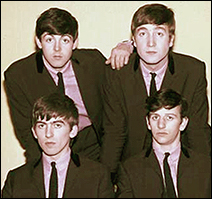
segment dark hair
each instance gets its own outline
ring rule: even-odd
[[[131,24],[131,31],[132,35],[134,35],[137,27],[138,28],[140,26],[145,24],[168,25],[170,35],[174,35],[175,33],[175,24],[174,11],[173,13],[172,9],[168,8],[164,5],[160,4],[148,4],[141,7],[137,10],[133,16]]]
[[[59,94],[58,92],[56,93],[52,93],[52,94],[41,97],[39,99],[38,98],[34,104],[32,114],[32,126],[34,126],[38,120],[38,119],[42,119],[46,118],[47,121],[54,117],[55,118],[59,116],[59,117],[63,117],[65,119],[69,120],[71,130],[73,126],[78,124],[78,110],[75,105],[73,100],[67,96],[65,95]]]
[[[181,108],[181,118],[187,117],[188,104],[185,98],[183,98],[180,94],[175,91],[171,89],[162,89],[158,91],[154,94],[154,95],[147,98],[146,101],[146,106],[147,114],[146,114],[149,118],[150,112],[155,112],[160,109],[162,108],[171,109],[177,106],[180,106]]]
[[[51,8],[47,10],[40,15],[36,22],[36,36],[40,39],[41,39],[41,35],[45,32],[47,32],[51,34],[62,35],[69,34],[74,37],[73,38],[74,42],[78,35],[78,23],[77,21],[68,11],[57,8]]]

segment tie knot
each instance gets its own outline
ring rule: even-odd
[[[170,153],[168,152],[166,152],[164,153],[165,157],[164,159],[167,159],[169,157]]]
[[[57,75],[58,77],[62,77],[62,73],[60,72],[58,72]]]
[[[158,74],[151,72],[150,73],[152,76],[152,78],[156,78],[154,77]]]
[[[51,166],[54,167],[55,167],[56,163],[55,162],[51,162]]]

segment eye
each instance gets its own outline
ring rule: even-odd
[[[64,36],[62,37],[62,41],[64,44],[68,44],[71,40],[69,36]]]
[[[50,43],[54,40],[51,38],[46,38],[46,42],[49,43]]]
[[[153,115],[152,114],[151,119],[155,121],[158,120],[159,116],[155,115]]]
[[[46,125],[42,123],[38,123],[37,122],[36,127],[40,129],[44,129]]]
[[[62,39],[63,43],[66,43],[64,44],[69,43],[69,39],[63,39],[63,41]]]
[[[138,35],[141,37],[143,37],[147,34],[143,31],[140,31]]]
[[[53,125],[55,129],[57,129],[62,128],[62,124],[60,123],[54,123],[54,125]]]
[[[167,120],[170,121],[171,121],[175,118],[171,116],[167,116]]]
[[[158,31],[157,34],[159,37],[163,37],[164,35],[165,34],[161,31]]]

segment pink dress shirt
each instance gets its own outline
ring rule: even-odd
[[[52,161],[56,162],[56,166],[58,177],[58,198],[62,198],[64,189],[64,187],[66,179],[67,171],[70,159],[71,149],[69,148],[68,152],[63,156],[60,159],[56,160],[57,161],[51,159],[51,157],[47,156],[43,151],[42,155],[42,159],[44,174],[44,181],[46,198],[50,197],[49,196],[49,187],[51,171],[51,163]]]
[[[163,180],[165,184],[164,177],[163,162],[164,156],[165,158],[164,154],[165,152],[169,152],[170,154],[169,159],[168,157],[168,161],[171,171],[171,173],[175,189],[175,191],[178,198],[177,182],[178,164],[181,151],[181,145],[180,141],[179,144],[174,148],[170,151],[164,151],[163,152],[159,146],[159,144],[153,139],[152,145],[153,147],[154,152],[157,158],[160,165],[161,171],[162,171],[163,179]]]
[[[148,96],[149,96],[150,84],[151,79],[151,75],[150,72],[153,72],[157,74],[155,78],[156,86],[157,90],[159,90],[161,86],[164,76],[165,75],[168,64],[168,62],[166,63],[165,64],[162,68],[157,71],[151,71],[146,68],[142,63],[140,60],[140,65],[142,73],[145,83]]]
[[[91,121],[90,120],[81,95],[76,77],[72,66],[71,61],[69,61],[60,71],[62,74],[63,72],[63,78],[65,89],[65,94],[71,98],[75,103],[78,109],[79,113],[79,131],[80,131],[86,127],[91,125]],[[56,85],[58,84],[58,78],[57,73],[60,72],[51,67],[44,57],[43,58],[45,67],[46,67],[53,79]]]

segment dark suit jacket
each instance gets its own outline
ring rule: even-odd
[[[65,186],[63,194],[63,198],[113,198],[114,196],[113,189],[110,178],[109,172],[105,166],[95,161],[88,159],[84,157],[80,157],[76,154],[74,154],[69,164],[69,169],[68,167]],[[2,198],[45,198],[44,178],[43,173],[43,168],[41,158],[36,165],[32,165],[28,163],[13,170],[9,171],[5,184],[2,190]]]
[[[119,71],[115,71],[108,68],[106,80],[107,80],[107,84],[104,90],[105,110],[103,125],[105,132],[101,155],[101,161],[109,166],[111,172],[115,172],[119,161],[124,160],[140,152],[147,144],[148,147],[151,140],[151,137],[148,131],[145,119],[146,114],[145,105],[145,101],[147,97],[147,93],[145,83],[140,68],[138,65],[139,59],[137,54],[133,53],[130,58],[129,63]],[[169,63],[161,88],[171,88],[182,94],[187,99],[189,106],[188,112],[190,121],[186,130],[187,132],[182,137],[183,144],[195,150],[206,154],[210,154],[210,143],[211,129],[207,122],[208,118],[208,103],[206,90],[207,86],[205,68],[205,63],[186,55],[174,53],[170,53],[169,59]]]
[[[7,70],[4,72],[5,78],[5,86],[11,112],[12,120],[16,135],[22,147],[30,151],[28,155],[35,156],[39,153],[39,148],[32,135],[31,130],[31,117],[33,105],[37,98],[56,91],[57,87],[44,65],[41,57],[41,53],[33,53],[27,57],[17,61],[9,66]],[[92,122],[93,132],[94,135],[89,134],[86,138],[86,143],[82,143],[79,147],[79,151],[74,151],[78,152],[90,145],[93,146],[93,142],[100,143],[102,134],[102,111],[103,107],[102,94],[102,85],[105,81],[105,58],[98,50],[80,49],[76,49],[73,53],[71,60],[72,60],[73,67],[85,107]],[[94,136],[89,140],[90,136]],[[81,132],[80,136],[84,134]]]
[[[127,160],[120,166],[120,170],[118,183],[120,198],[133,198],[131,197],[140,198],[161,198],[163,191],[162,173],[161,172],[159,163],[152,149],[150,153],[145,151],[132,157]],[[211,198],[211,161],[210,157],[190,150],[189,151],[184,149],[181,153],[178,166],[178,194],[179,198]]]

